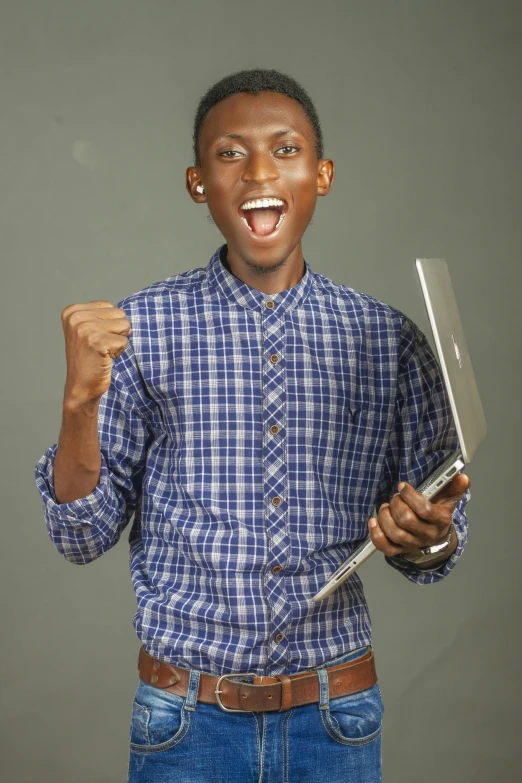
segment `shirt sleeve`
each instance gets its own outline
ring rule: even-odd
[[[385,459],[384,469],[377,500],[377,508],[392,497],[401,481],[405,481],[416,487],[431,475],[459,446],[450,405],[439,365],[424,335],[413,322],[404,317],[394,425],[390,438]],[[401,556],[386,557],[386,561],[413,582],[423,584],[438,582],[449,574],[462,555],[468,537],[468,528],[465,507],[470,497],[469,489],[454,510],[453,519],[458,541],[456,551],[441,565],[432,569],[421,569]]]
[[[99,483],[88,496],[63,504],[56,502],[53,473],[57,444],[50,447],[38,461],[35,471],[36,483],[42,499],[47,528],[55,548],[70,562],[78,564],[87,563],[97,558],[117,543],[122,532],[139,504],[147,451],[151,436],[151,430],[145,408],[136,392],[140,379],[137,370],[130,378],[129,371],[133,364],[130,345],[119,359],[125,356],[125,362],[113,361],[111,385],[100,401],[98,416],[98,430],[102,459]]]

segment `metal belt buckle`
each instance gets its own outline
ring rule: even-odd
[[[225,707],[222,702],[219,694],[224,693],[219,688],[222,680],[227,679],[231,679],[249,676],[250,677],[255,677],[256,675],[252,673],[245,673],[243,674],[228,674],[220,676],[216,684],[215,694],[218,704],[223,711],[228,712],[253,712],[253,710],[248,710],[229,708]]]

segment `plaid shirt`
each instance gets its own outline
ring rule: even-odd
[[[151,654],[179,665],[218,674],[234,672],[295,673],[372,642],[370,620],[359,576],[355,574],[325,600],[316,604],[310,599],[367,534],[367,522],[375,506],[389,499],[402,479],[418,486],[456,447],[457,441],[439,367],[422,332],[398,310],[313,272],[306,261],[304,277],[293,288],[268,296],[233,277],[218,250],[207,266],[168,278],[120,301],[132,325],[129,347],[114,363],[111,386],[101,399],[98,424],[102,462],[99,484],[88,497],[57,505],[53,484],[53,463],[57,445],[48,449],[35,468],[50,538],[63,556],[73,563],[88,563],[115,545],[134,512],[129,539],[132,578],[137,597],[136,632]],[[439,581],[450,572],[461,554],[468,534],[464,508],[468,493],[454,513],[459,548],[442,567],[422,572],[400,556],[387,561],[419,585]]]

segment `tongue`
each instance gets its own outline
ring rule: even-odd
[[[276,209],[267,208],[265,209],[252,209],[247,212],[247,220],[254,233],[261,235],[267,235],[273,232],[280,218],[280,212]]]

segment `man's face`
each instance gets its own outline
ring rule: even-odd
[[[333,163],[328,160],[317,160],[314,131],[300,104],[292,99],[274,92],[265,91],[258,94],[238,93],[213,106],[204,120],[199,140],[200,166],[187,169],[187,188],[195,201],[206,201],[213,219],[227,242],[229,253],[236,254],[247,263],[269,267],[290,257],[293,252],[300,249],[301,239],[313,214],[318,195],[326,195],[333,180]],[[202,182],[205,188],[205,196],[198,195],[195,187]],[[276,199],[268,204],[258,201],[265,198]]]

